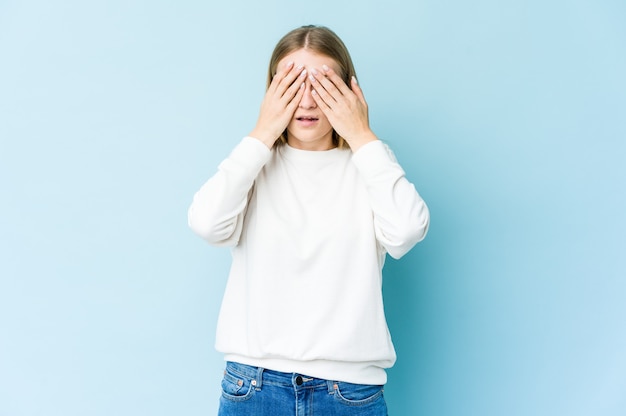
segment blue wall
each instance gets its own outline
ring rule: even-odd
[[[207,246],[186,228],[186,210],[194,192],[241,137],[252,129],[264,88],[265,65],[279,36],[300,24],[319,23],[332,27],[350,47],[370,108],[373,128],[390,144],[431,208],[432,224],[428,238],[402,260],[387,262],[384,289],[389,322],[399,355],[386,392],[391,415],[574,415],[626,415],[626,266],[624,261],[626,152],[626,4],[618,1],[406,1],[227,2],[120,0],[43,2],[1,0],[0,6],[0,416],[196,415],[215,414],[223,363],[213,348],[215,322],[229,264],[229,252]]]

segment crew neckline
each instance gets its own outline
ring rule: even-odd
[[[331,160],[341,157],[347,149],[341,149],[338,147],[326,150],[306,150],[293,147],[286,143],[276,149],[284,156],[293,160],[308,161]]]

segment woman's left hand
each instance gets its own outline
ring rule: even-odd
[[[351,80],[351,90],[345,83],[341,77],[332,69],[324,65],[322,70],[312,69],[310,75],[313,98],[336,132],[347,141],[353,152],[364,144],[377,139],[369,127],[368,108],[362,90],[353,76]]]

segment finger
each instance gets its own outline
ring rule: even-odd
[[[299,78],[297,77],[303,74],[302,73],[306,71],[302,65],[297,65],[299,66],[294,65],[290,71],[284,76],[280,82],[277,87],[276,93],[282,97],[288,91],[290,87],[293,87],[296,83],[296,90],[299,83],[295,81]],[[302,76],[306,77],[306,73]]]
[[[362,103],[366,105],[366,101],[362,90],[355,76],[351,76],[351,84],[352,90],[354,93]]]
[[[311,95],[319,108],[321,109],[324,114],[328,117],[332,110],[331,108],[314,87],[311,91]]]
[[[304,68],[301,64],[297,66],[291,61],[285,64],[284,67],[279,69],[273,78],[270,87],[271,90],[278,93],[282,96],[287,88],[293,83],[297,76],[301,73]]]
[[[300,83],[296,91],[291,100],[287,103],[286,108],[289,113],[293,114],[296,110],[300,102],[301,101],[305,91],[305,83],[303,82],[301,83]]]
[[[294,66],[294,61],[289,61],[282,66],[278,67],[275,73],[273,74],[271,82],[268,90],[275,91],[280,82],[285,76]]]
[[[286,62],[282,67],[279,67],[275,75],[279,75],[282,77],[284,77],[295,65],[293,61],[288,61],[290,62]]]
[[[284,107],[288,106],[291,101],[293,100],[296,95],[300,93],[300,90],[303,90],[305,86],[304,80],[299,77],[297,81],[292,83],[292,85],[288,88],[280,99],[280,101]]]
[[[315,69],[312,69],[309,78],[311,85],[313,89],[312,93],[315,92],[328,106],[332,108],[341,94],[339,90],[327,79],[320,72]]]
[[[293,80],[283,93],[281,98],[291,100],[294,95],[298,92],[299,88],[303,87],[306,77],[307,73],[306,69],[302,69],[298,76]]]
[[[326,65],[323,65],[322,68],[324,74],[343,95],[350,95],[351,91],[344,81],[342,77],[341,77],[331,68]]]

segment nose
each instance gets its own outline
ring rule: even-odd
[[[311,84],[309,80],[308,79],[305,83],[305,90],[301,100],[299,104],[299,108],[306,109],[312,109],[317,107],[317,105],[311,93],[312,92],[312,88]]]

